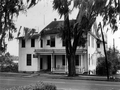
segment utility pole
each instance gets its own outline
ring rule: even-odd
[[[109,80],[109,70],[108,65],[108,61],[107,58],[108,60],[107,55],[105,45],[104,35],[102,30],[102,26],[100,22],[100,27],[102,36],[103,44],[105,57],[106,66],[107,76],[107,80]]]

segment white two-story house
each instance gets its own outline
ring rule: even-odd
[[[39,33],[35,34],[28,39],[24,39],[24,36],[16,38],[19,40],[19,71],[22,72],[24,71],[29,72],[46,71],[50,71],[54,73],[67,73],[68,71],[68,62],[66,56],[65,46],[64,42],[58,35],[59,31],[60,30],[56,28],[60,27],[63,23],[63,21],[53,21],[48,25]],[[87,72],[92,71],[92,74],[95,74],[96,67],[97,63],[97,59],[100,55],[104,55],[103,50],[103,45],[101,40],[97,37],[95,25],[97,24],[94,24],[90,31],[87,35],[87,40],[86,47],[78,47],[76,53],[76,72],[81,74]]]

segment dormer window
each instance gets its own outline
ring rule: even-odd
[[[22,39],[22,48],[25,48],[25,39]]]

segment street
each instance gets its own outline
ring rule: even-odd
[[[98,81],[82,80],[73,80],[57,79],[53,79],[45,77],[41,76],[43,77],[0,77],[0,90],[3,90],[4,88],[8,88],[16,86],[23,86],[27,85],[34,84],[39,81],[41,81],[45,83],[51,83],[55,85],[56,85],[58,90],[120,90],[120,82],[112,82],[102,81]]]

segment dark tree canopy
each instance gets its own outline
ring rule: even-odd
[[[18,16],[20,11],[26,10],[25,9],[25,8],[29,9],[30,8],[35,5],[36,5],[39,0],[27,0],[26,1],[27,5],[24,4],[26,3],[22,2],[26,0],[24,0],[0,0],[0,51],[5,52],[7,44],[5,42],[5,38],[8,37],[10,39],[14,38],[13,37],[12,33],[17,31],[15,25],[14,18]]]

